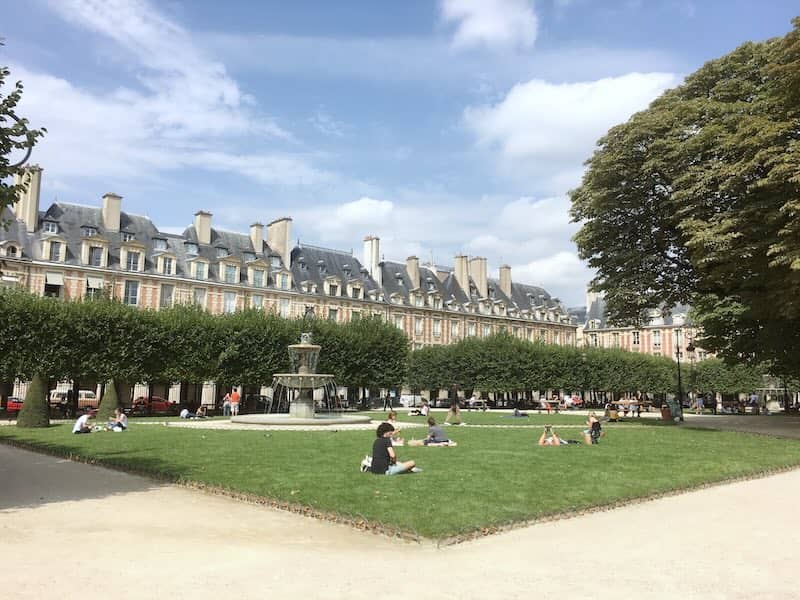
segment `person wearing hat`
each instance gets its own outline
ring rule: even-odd
[[[370,470],[374,474],[394,475],[409,472],[415,472],[419,470],[416,466],[415,461],[397,462],[397,458],[392,445],[391,437],[394,431],[394,427],[390,424],[385,422],[379,425],[376,432],[376,439],[373,444],[372,461]]]

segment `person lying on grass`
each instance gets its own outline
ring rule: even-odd
[[[370,469],[373,474],[392,475],[417,471],[415,461],[398,462],[392,444],[391,438],[394,428],[388,423],[381,423],[378,427],[376,433],[376,439],[373,444],[372,457],[372,461]]]
[[[442,428],[436,425],[436,421],[433,417],[429,417],[428,420],[429,429],[427,438],[424,440],[410,440],[408,443],[409,446],[455,446],[458,444],[451,440],[444,435]]]
[[[560,437],[555,431],[551,425],[545,425],[545,428],[538,441],[538,446],[557,446],[571,444],[577,444],[580,442],[573,440],[567,440]]]

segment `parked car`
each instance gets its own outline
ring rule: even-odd
[[[6,413],[18,413],[21,409],[23,405],[24,400],[20,398],[14,397],[8,397],[6,404]]]
[[[78,390],[78,401],[77,405],[78,409],[96,409],[98,406],[98,399],[95,392],[91,390]],[[71,396],[71,391],[58,391],[54,390],[50,392],[50,406],[53,408],[61,408],[63,413],[66,407],[70,404],[69,400]]]
[[[131,412],[134,414],[141,414],[150,415],[154,414],[169,415],[176,415],[179,411],[179,404],[159,396],[153,396],[149,398],[142,396],[135,399],[132,405]]]

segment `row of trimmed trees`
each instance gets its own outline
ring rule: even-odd
[[[80,383],[129,382],[196,383],[213,380],[224,385],[261,386],[271,384],[274,373],[291,370],[287,346],[298,342],[302,331],[312,331],[315,342],[323,346],[317,371],[333,374],[338,384],[349,387],[398,388],[406,379],[408,341],[401,331],[377,318],[366,318],[342,324],[319,320],[288,320],[271,313],[249,310],[216,317],[192,306],[180,306],[158,311],[140,310],[109,299],[93,299],[77,302],[65,302],[37,296],[18,290],[5,290],[0,296],[0,381],[31,380],[29,391],[36,392],[36,402],[24,402],[20,418],[25,420],[29,408],[42,403],[47,414],[47,382],[72,380],[77,390]],[[104,392],[100,417],[114,411]]]
[[[189,305],[157,311],[140,310],[105,298],[66,303],[13,289],[0,292],[0,381],[31,380],[29,391],[43,403],[45,417],[35,417],[34,424],[46,419],[48,382],[72,380],[77,391],[82,383],[128,382],[195,383],[212,380],[224,385],[262,386],[271,384],[274,373],[290,371],[287,345],[298,342],[301,331],[311,331],[322,350],[317,371],[333,374],[337,383],[350,388],[399,388],[404,384],[419,390],[459,389],[503,393],[557,390],[666,393],[676,391],[677,365],[670,359],[616,350],[557,346],[528,342],[503,332],[486,338],[467,338],[453,345],[428,347],[409,353],[406,335],[393,326],[377,318],[363,318],[342,325],[322,320],[288,320],[254,309],[216,317]],[[760,371],[752,367],[730,367],[713,358],[683,372],[684,389],[733,393],[759,388]],[[103,395],[101,416],[111,413],[118,403],[114,383]],[[37,402],[25,402],[21,418],[24,422]]]

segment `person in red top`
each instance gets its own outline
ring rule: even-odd
[[[237,388],[233,388],[230,396],[231,412],[232,416],[236,416],[239,412],[240,398],[240,394]]]

